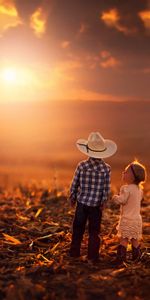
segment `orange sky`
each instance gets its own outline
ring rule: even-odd
[[[66,0],[36,0],[32,1],[28,0],[0,0],[0,79],[1,101],[56,100],[54,99],[83,100],[111,100],[115,101],[130,100],[149,100],[150,62],[149,56],[150,50],[150,0],[121,0],[117,1],[78,0],[74,1]]]
[[[53,179],[55,172],[58,172],[59,181],[71,179],[76,163],[83,158],[76,148],[75,143],[78,138],[87,138],[91,131],[100,131],[104,137],[115,140],[118,146],[117,154],[110,160],[113,171],[113,176],[118,173],[116,181],[120,181],[120,173],[126,164],[136,157],[148,165],[149,160],[149,136],[150,128],[149,124],[150,98],[150,0],[144,0],[63,0],[0,0],[0,137],[0,181],[16,175],[17,180],[23,178],[23,174],[30,177],[30,171],[36,177]]]

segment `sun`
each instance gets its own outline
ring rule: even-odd
[[[20,67],[6,67],[2,69],[1,68],[0,76],[5,86],[10,85],[13,87],[19,88],[20,87],[26,86],[26,87],[30,85],[33,80],[33,76],[31,71],[27,69]]]
[[[17,83],[17,78],[18,80],[17,76],[17,72],[16,69],[11,68],[7,68],[3,70],[2,73],[2,77],[3,79],[6,83],[15,84]]]

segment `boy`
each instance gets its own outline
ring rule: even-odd
[[[80,151],[85,154],[89,157],[88,159],[80,162],[77,167],[74,176],[71,186],[70,190],[70,194],[69,198],[73,207],[77,201],[76,211],[73,223],[73,227],[72,240],[70,248],[70,257],[79,257],[81,244],[87,220],[88,220],[88,230],[89,234],[88,245],[88,259],[92,261],[98,261],[99,257],[100,237],[99,239],[100,228],[102,213],[102,209],[104,204],[108,198],[110,189],[110,166],[104,162],[103,158],[109,157],[115,153],[117,149],[116,145],[113,141],[104,139],[99,132],[93,132],[89,135],[88,140],[80,139],[77,142],[77,146]]]

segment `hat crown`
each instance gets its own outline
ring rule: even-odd
[[[101,151],[105,149],[105,141],[103,137],[101,136],[99,132],[94,132],[90,133],[90,134],[88,138],[88,146],[90,149],[98,151],[98,150]]]

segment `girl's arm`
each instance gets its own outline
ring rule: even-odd
[[[101,202],[101,206],[103,206],[107,201],[109,197],[110,193],[111,177],[111,169],[109,169],[109,170],[105,177],[103,189],[103,194]]]
[[[129,197],[130,193],[128,189],[128,187],[124,186],[122,186],[120,190],[120,194],[118,195],[114,195],[113,198],[112,198],[115,203],[120,204],[124,204],[122,205],[126,204],[127,201]]]

